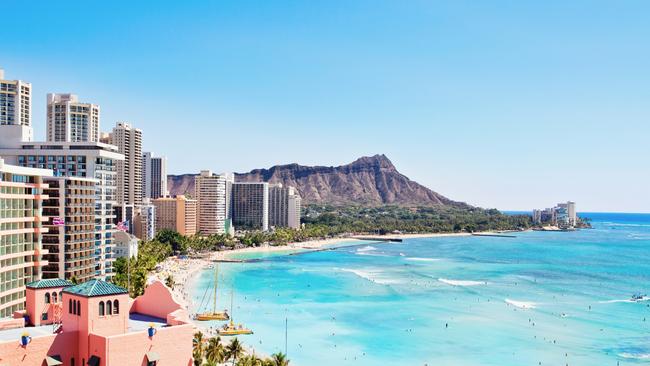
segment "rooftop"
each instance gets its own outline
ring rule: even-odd
[[[159,328],[167,326],[166,320],[138,313],[132,313],[129,315],[128,330],[130,332],[135,332],[140,331],[147,330],[152,322],[156,328]]]
[[[123,288],[113,284],[97,279],[93,279],[88,281],[81,284],[65,288],[63,292],[82,296],[87,297],[100,296],[120,294],[126,294],[129,292]]]
[[[26,288],[33,288],[37,289],[44,288],[66,287],[74,285],[73,283],[67,280],[56,278],[58,279],[43,279],[26,284]]]
[[[29,336],[34,337],[52,335],[54,330],[53,325],[43,325],[45,326],[31,327],[23,327],[10,329],[0,330],[0,342],[3,342],[15,340],[18,345],[21,337],[25,332],[29,334]]]

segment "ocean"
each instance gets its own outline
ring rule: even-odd
[[[588,213],[580,215],[592,218],[594,228],[570,232],[517,232],[515,238],[476,237],[446,237],[405,240],[401,243],[352,243],[334,250],[295,255],[280,254],[264,257],[259,262],[220,264],[219,309],[230,307],[231,291],[234,287],[234,319],[253,329],[254,335],[241,336],[240,340],[266,355],[286,349],[292,365],[304,366],[347,365],[494,365],[502,366],[541,365],[633,365],[650,363],[650,300],[630,301],[632,295],[650,293],[650,214],[621,214]],[[213,271],[205,270],[196,280],[192,301],[198,305],[212,282]]]

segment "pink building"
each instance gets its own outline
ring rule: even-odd
[[[0,320],[0,366],[52,366],[56,365],[77,366],[192,366],[192,341],[194,329],[185,310],[174,301],[168,288],[161,281],[155,281],[147,287],[144,294],[134,300],[129,297],[126,290],[113,284],[96,279],[77,285],[58,279],[44,279],[27,284],[26,294],[26,310],[14,313],[14,319]]]

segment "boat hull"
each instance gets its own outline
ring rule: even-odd
[[[227,336],[244,335],[248,335],[253,334],[253,331],[251,330],[236,330],[232,331],[230,330],[219,330],[218,333],[221,336]]]
[[[228,314],[224,312],[225,313],[210,313],[200,314],[196,316],[196,320],[201,321],[222,320],[229,320],[230,318]]]

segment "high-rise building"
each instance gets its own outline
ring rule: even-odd
[[[47,96],[47,142],[99,142],[100,130],[100,108],[97,104],[79,102],[78,96],[73,94],[55,94],[49,93]]]
[[[10,317],[14,312],[25,308],[25,285],[41,278],[40,268],[48,263],[41,257],[47,254],[47,250],[42,249],[42,235],[48,230],[41,224],[48,219],[42,215],[42,202],[49,197],[41,193],[43,189],[47,189],[48,185],[42,181],[44,177],[52,176],[52,170],[19,167],[5,164],[4,160],[0,158],[0,318]]]
[[[17,145],[11,144],[7,146],[0,146],[0,155],[9,163],[25,167],[40,168],[45,168],[53,170],[56,177],[70,177],[91,178],[97,180],[95,195],[95,251],[95,276],[104,279],[114,275],[112,265],[114,260],[112,252],[114,246],[112,236],[116,230],[113,221],[115,217],[113,207],[116,203],[117,187],[117,175],[116,168],[117,162],[123,160],[124,156],[118,153],[116,146],[99,143],[28,142]]]
[[[208,170],[204,170],[195,179],[195,198],[197,201],[197,212],[198,232],[204,235],[221,234],[228,232],[228,201],[227,188],[232,175],[223,174],[217,175]]]
[[[239,230],[260,230],[267,231],[269,226],[269,184],[265,182],[236,182],[232,184],[232,197],[231,201],[232,223],[235,228]]]
[[[197,234],[197,201],[193,199],[189,199],[182,195],[173,198],[167,197],[155,199],[152,202],[155,207],[155,227],[157,232],[164,229],[173,230],[185,236],[191,236]]]
[[[555,207],[542,210],[538,209],[533,209],[532,220],[534,224],[547,224],[557,226],[563,229],[566,228],[571,228],[579,225],[576,209],[576,204],[572,200],[565,203],[558,203]]]
[[[288,227],[295,229],[301,229],[301,197],[297,193],[289,196],[288,215]]]
[[[169,196],[167,189],[167,161],[166,157],[156,157],[150,152],[145,152],[143,155],[143,177],[142,181],[143,189],[143,197],[152,199]]]
[[[132,234],[133,232],[133,223],[136,212],[136,208],[135,205],[129,204],[118,204],[113,206],[114,214],[113,223],[116,225],[120,225],[128,227],[128,232]]]
[[[57,278],[69,280],[75,279],[82,283],[95,277],[95,218],[96,190],[97,180],[88,178],[68,177],[53,177],[43,179],[50,186],[43,192],[49,196],[43,203],[43,214],[50,219],[43,225],[48,228],[48,232],[43,234],[43,248],[49,251],[44,257],[49,263],[43,269],[43,278]]]
[[[300,199],[294,187],[285,187],[281,184],[269,185],[269,216],[268,223],[269,227],[283,227],[300,228]]]
[[[574,227],[577,223],[577,217],[576,206],[575,202],[571,201],[567,201],[567,208],[569,220],[569,225]]]
[[[20,80],[5,80],[4,71],[0,68],[0,139],[3,143],[12,142],[28,142],[33,140],[33,136],[31,112],[32,100],[31,84]]]
[[[135,215],[133,219],[133,234],[139,239],[147,241],[151,240],[156,236],[155,221],[155,207],[148,199],[141,205],[135,207]]]
[[[142,186],[142,130],[132,127],[129,123],[118,122],[110,135],[111,144],[118,147],[118,152],[124,155],[124,160],[117,163],[117,173],[118,193],[117,200],[119,204],[129,204],[138,205],[142,204],[142,195],[143,191]]]

